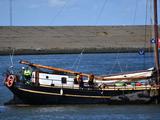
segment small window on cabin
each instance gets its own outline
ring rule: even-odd
[[[49,76],[46,76],[46,79],[49,79]]]
[[[61,80],[62,84],[66,84],[67,82],[67,78],[66,77],[62,77]]]

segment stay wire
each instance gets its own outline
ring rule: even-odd
[[[12,9],[13,5],[13,0],[8,1],[11,2],[9,4],[9,8],[10,20],[10,26],[14,25],[13,24],[13,18],[12,13],[13,9],[12,11],[13,7]]]
[[[72,68],[73,70],[77,63],[77,68],[76,66],[75,70],[78,70],[78,67],[80,63],[81,59],[82,56],[85,50],[85,48],[83,48],[81,52],[78,56],[74,63],[73,64],[71,68]]]
[[[154,26],[153,23],[154,25],[153,18],[154,20],[153,16],[154,18],[153,13],[153,3],[154,2],[150,1],[150,17],[151,27],[150,32],[151,36],[150,34],[151,38],[152,39],[154,35]],[[154,52],[150,52],[152,53],[151,56],[153,58],[154,58],[153,55],[154,57]]]
[[[138,1],[136,0],[135,9],[133,19],[133,25],[135,25],[136,18],[137,12]]]
[[[116,58],[116,59],[109,72],[109,75],[111,75],[113,70],[116,66],[116,65],[119,66],[121,73],[123,72],[119,59],[119,53],[117,53]]]
[[[146,14],[145,19],[145,29],[144,27],[145,31],[144,30],[145,33],[144,44],[144,48],[146,48],[147,44],[146,45],[147,39],[147,25],[148,11],[148,0],[146,0],[146,9],[145,7],[146,11],[146,12],[145,16]],[[146,60],[146,55],[144,53],[143,58],[144,56],[143,60],[144,60],[143,68],[144,70],[146,66],[146,62],[145,58]]]
[[[135,6],[133,16],[133,23],[131,24],[135,25],[136,23],[136,19],[138,6],[138,0],[135,1]],[[128,65],[129,67],[128,63],[129,63],[127,59],[126,58],[127,62],[125,64],[125,70],[128,71]],[[134,41],[134,37],[132,35],[131,39]],[[127,56],[130,57],[130,54],[127,53]],[[127,50],[129,49],[128,47]]]
[[[14,66],[13,62],[13,58],[15,49],[13,49],[11,54],[10,54],[11,66],[12,68]]]
[[[51,24],[53,24],[59,15],[61,14],[68,4],[70,0],[66,0],[66,1],[65,3],[62,7],[53,18],[50,23]]]
[[[11,28],[9,28],[13,31],[15,30],[12,29],[13,23],[13,0],[9,0],[9,11],[10,23],[9,23]],[[10,63],[11,61],[10,69],[14,68],[12,67],[14,67],[13,58],[15,50],[13,47],[11,54],[10,55]],[[13,71],[11,70],[12,71],[13,74]]]
[[[106,5],[109,0],[104,0],[104,3],[100,10],[100,12],[98,14],[96,21],[96,25],[98,25],[99,19],[100,19]]]

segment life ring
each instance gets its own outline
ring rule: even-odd
[[[16,78],[15,75],[9,75],[6,80],[6,84],[8,87],[12,87],[14,82]]]

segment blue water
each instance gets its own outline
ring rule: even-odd
[[[26,120],[30,119],[49,120],[51,119],[56,120],[114,120],[112,119],[119,120],[160,120],[160,105],[64,105],[42,106],[4,106],[4,103],[12,98],[12,94],[3,84],[3,78],[5,71],[11,64],[9,56],[0,56],[0,119],[5,120]],[[19,55],[13,57],[13,64],[15,68],[21,68],[23,65],[18,64],[19,60],[27,60],[36,63],[68,69],[79,71],[87,73],[93,73],[97,75],[114,74],[112,73],[133,71],[146,69],[151,67],[154,65],[153,61],[153,54],[149,53],[145,55],[140,55],[136,53],[121,53],[117,54],[116,53],[112,54],[88,54],[80,55],[76,54],[48,55]]]

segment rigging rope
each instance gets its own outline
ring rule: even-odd
[[[58,13],[57,11],[57,13],[53,18],[50,23],[50,24],[54,23],[57,18],[63,11],[66,7],[70,0],[66,0],[66,2],[65,3],[59,11]]]
[[[11,73],[13,74],[14,73],[13,68],[14,66],[13,61],[13,57],[15,49],[12,50],[12,54],[10,54],[10,56],[11,66],[9,68]]]
[[[151,40],[154,35],[154,27],[153,23],[154,25],[153,18],[154,20],[153,11],[153,3],[154,2],[150,1],[150,9],[149,7],[150,11],[150,20],[151,24],[150,22],[151,26],[150,32]],[[152,51],[151,57],[155,56],[154,55],[154,53]],[[150,44],[151,44],[151,43],[150,42]]]
[[[102,6],[102,8],[101,8],[96,20],[96,25],[97,25],[102,14],[106,5],[109,0],[104,0],[104,4]]]
[[[10,22],[10,26],[12,27],[13,25],[13,14],[12,16],[13,12],[12,13],[13,9],[13,0],[10,0],[9,3],[9,10]],[[14,54],[15,50],[13,47],[12,52],[10,55],[10,61],[11,63],[10,68],[12,69],[13,67],[14,66],[13,59]],[[9,28],[13,31],[15,30],[12,30],[12,28]],[[11,69],[12,74],[13,72]]]
[[[117,53],[116,59],[109,73],[109,75],[112,74],[113,69],[115,68],[116,64],[119,66],[121,72],[123,72],[119,59],[119,53]]]
[[[152,37],[152,33],[153,35],[152,31],[153,33],[152,28],[153,20],[151,14],[152,16],[153,11],[152,10],[152,2],[150,0],[148,1],[149,9],[149,22],[150,26],[148,27],[150,28],[149,31],[150,29],[149,33],[149,37],[151,40]],[[149,47],[149,52],[151,52],[151,45],[150,41],[148,45]]]
[[[9,11],[10,15],[10,26],[14,25],[13,24],[12,21],[13,23],[12,17],[13,19],[12,12],[12,7],[13,1],[11,0],[10,1]]]
[[[137,11],[138,1],[136,0],[135,9],[133,19],[133,25],[135,25],[135,20],[136,22],[135,18],[136,20]]]
[[[145,28],[145,33],[144,44],[144,48],[146,48],[147,44],[146,45],[147,39],[147,24],[148,10],[148,0],[146,2],[146,12],[145,16],[146,14],[145,19],[145,26],[144,30]],[[144,56],[143,62],[144,60],[143,69],[145,69],[146,63],[145,59],[146,57],[144,53],[143,58]]]
[[[77,63],[77,68],[76,66],[75,71],[77,71],[81,60],[82,56],[84,52],[85,48],[83,48],[81,52],[73,64],[71,68],[73,69]]]
[[[10,54],[11,66],[9,67],[13,67],[13,58],[14,52],[15,50],[13,48],[12,53],[13,54]]]
[[[138,4],[138,0],[136,0],[135,3],[135,7],[133,15],[133,25],[135,25],[136,21],[137,12]],[[128,70],[128,65],[129,67],[128,63],[129,63],[126,58],[125,69],[127,72]],[[134,37],[132,37],[131,38],[134,42]],[[127,56],[128,58],[130,54],[127,54]],[[129,49],[128,47],[127,50]]]

